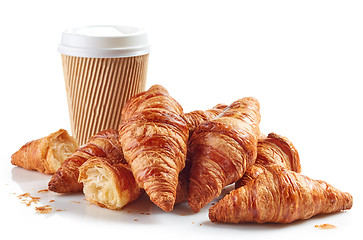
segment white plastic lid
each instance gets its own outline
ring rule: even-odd
[[[63,32],[61,42],[58,47],[58,51],[62,54],[72,56],[98,58],[106,58],[127,57],[144,55],[150,53],[150,46],[145,29],[125,26],[105,25],[100,25],[98,26],[90,26],[68,29]]]

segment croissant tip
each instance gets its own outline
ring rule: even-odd
[[[74,186],[66,185],[65,183],[56,181],[53,183],[49,183],[48,186],[48,190],[53,191],[51,192],[62,193],[72,193],[81,192],[83,188],[83,184],[80,183],[76,185],[74,183]]]
[[[51,191],[59,193],[65,192],[63,190],[62,192],[60,188],[63,188],[58,186],[60,185],[56,183],[58,182],[54,181],[53,182],[53,177],[48,184],[48,189]]]
[[[352,208],[353,206],[353,196],[349,193],[345,193],[346,199],[346,200],[345,210],[348,210]]]
[[[173,205],[169,204],[165,204],[161,206],[159,206],[159,207],[166,212],[171,212],[173,210],[173,206],[175,205],[171,204]]]
[[[14,156],[15,152],[11,157],[11,164],[15,166],[16,166],[16,161]]]
[[[166,198],[151,199],[153,203],[163,210],[167,212],[171,212],[173,209],[175,201],[175,198],[168,198],[164,197]]]
[[[57,189],[52,185],[48,185],[48,190],[54,192],[58,192],[56,191]]]
[[[56,174],[55,173],[49,182],[48,185],[48,189],[53,192],[60,193],[65,193],[70,192],[69,189],[70,188],[66,185],[64,180]]]
[[[188,203],[190,207],[193,212],[198,213],[201,209],[203,207],[201,202],[196,201],[192,200],[190,200],[189,198]]]
[[[202,195],[201,196],[200,191],[195,191],[192,186],[193,184],[190,183],[189,186],[189,190],[188,197],[187,202],[188,200],[188,204],[193,212],[197,213],[206,205],[206,201]]]
[[[217,219],[215,217],[215,213],[214,206],[213,206],[209,209],[209,213],[208,216],[211,222],[217,222]]]

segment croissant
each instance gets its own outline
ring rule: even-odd
[[[194,132],[190,140],[191,164],[188,192],[188,201],[189,205],[194,212],[198,212],[204,206],[220,194],[224,187],[235,182],[240,179],[245,172],[255,161],[257,154],[257,144],[260,134],[259,127],[260,117],[258,101],[254,98],[244,98],[234,102],[229,106],[219,115],[211,121],[206,121],[201,123]]]
[[[198,110],[183,114],[181,116],[185,121],[189,130],[189,136],[191,136],[193,132],[200,123],[211,120],[221,113],[228,106],[223,104],[219,104],[214,107],[210,109],[204,111]],[[190,162],[190,152],[188,149],[187,154],[186,161],[184,169],[179,173],[179,179],[177,188],[176,199],[175,204],[181,203],[187,201],[188,184],[189,180]],[[189,144],[186,145],[189,147]]]
[[[55,173],[68,156],[74,153],[74,151],[78,148],[78,144],[76,140],[68,134],[67,130],[61,129],[43,138],[31,141],[22,146],[20,149],[11,156],[11,164],[27,169],[34,170],[47,174],[51,174]]]
[[[324,181],[318,180],[314,180],[293,171],[288,170],[283,167],[275,164],[262,167],[260,175],[256,178],[245,185],[232,191],[209,209],[209,217],[212,222],[237,223],[246,222],[252,222],[263,223],[267,222],[278,223],[289,223],[301,219],[308,219],[315,215],[336,212],[342,210],[351,209],[354,200],[350,194],[340,191]]]
[[[127,204],[137,199],[141,195],[142,191],[137,185],[129,166],[120,162],[116,163],[107,158],[99,157],[94,157],[89,159],[79,167],[79,182],[83,182],[83,191],[87,200],[96,204],[102,207],[117,210],[121,209]]]
[[[270,133],[266,138],[259,139],[257,147],[257,157],[254,165],[247,169],[245,173],[242,178],[235,183],[236,188],[240,187],[244,185],[249,181],[256,178],[261,172],[261,168],[258,166],[264,166],[272,164],[277,164],[287,169],[300,173],[301,169],[300,160],[298,152],[290,140],[287,138],[274,133]]]
[[[179,172],[184,168],[186,159],[188,134],[189,134],[186,122],[180,116],[183,112],[182,108],[168,93],[166,89],[159,85],[154,85],[149,90],[135,96],[128,101],[123,109],[123,121],[120,125],[119,132],[120,140],[126,161],[128,162],[138,185],[145,190],[152,202],[165,211],[171,211],[175,203]]]
[[[66,159],[62,165],[58,170],[52,177],[48,185],[49,190],[60,193],[81,192],[83,187],[82,183],[78,183],[79,171],[79,167],[85,162],[89,159],[93,157],[105,157],[112,161],[117,163],[123,159],[123,155],[121,147],[118,141],[118,131],[110,129],[111,130],[105,130],[98,133],[91,137],[86,144],[77,149],[71,156]]]

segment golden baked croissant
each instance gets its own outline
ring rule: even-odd
[[[198,212],[204,206],[220,194],[224,187],[235,182],[241,178],[245,172],[255,161],[257,153],[257,144],[260,134],[259,127],[260,117],[258,101],[254,98],[244,98],[234,102],[230,105],[219,115],[211,121],[206,121],[201,123],[194,132],[190,140],[190,148],[192,160],[190,172],[188,194],[188,202],[191,208],[194,212]]]
[[[123,157],[122,150],[120,145],[118,141],[118,131],[110,129],[111,130],[105,130],[98,133],[91,137],[88,142],[76,150],[73,155],[67,158],[62,165],[58,170],[52,177],[48,185],[49,190],[60,193],[78,192],[82,191],[82,183],[78,183],[79,172],[78,168],[85,162],[89,159],[93,157],[105,157],[112,161],[118,163]]]
[[[60,130],[40,139],[34,140],[29,142],[24,145],[16,152],[11,156],[11,164],[27,169],[34,170],[47,174],[51,174],[55,173],[67,157],[73,154],[78,147],[78,143],[74,138],[70,136],[66,130],[60,128]]]
[[[117,210],[121,209],[127,204],[137,199],[141,195],[142,191],[137,185],[129,166],[120,162],[116,163],[106,158],[100,157],[94,157],[89,159],[79,167],[79,182],[83,182],[83,191],[87,200],[96,204],[102,207]]]
[[[204,111],[202,110],[198,110],[183,114],[181,116],[185,121],[189,130],[189,136],[191,136],[193,132],[200,123],[211,120],[221,113],[228,106],[223,104],[219,104],[214,107],[210,109]],[[178,184],[177,189],[175,205],[176,204],[187,201],[187,195],[189,178],[190,164],[190,152],[188,149],[187,154],[186,161],[184,169],[180,172]],[[187,145],[189,146],[189,142]]]
[[[171,211],[174,205],[176,196],[176,191],[178,183],[178,175],[185,165],[187,149],[188,131],[186,123],[180,116],[183,112],[182,108],[168,93],[162,86],[154,85],[149,90],[135,96],[128,101],[123,109],[123,121],[120,125],[119,134],[124,156],[130,166],[136,181],[145,191],[149,196],[151,201],[165,211]]]
[[[249,181],[257,177],[261,170],[260,165],[264,166],[272,164],[277,164],[286,168],[286,169],[294,171],[300,173],[301,169],[300,160],[298,152],[290,140],[287,138],[274,133],[270,133],[266,138],[259,139],[257,147],[257,157],[254,165],[248,168],[242,178],[235,183],[236,188],[240,187],[244,185]],[[257,168],[255,165],[258,165]]]
[[[256,179],[250,181],[245,185],[232,191],[209,209],[209,217],[212,222],[237,223],[246,222],[252,222],[263,223],[267,222],[280,223],[289,223],[301,219],[307,219],[318,214],[337,212],[341,210],[351,209],[353,202],[352,196],[348,193],[342,192],[324,181],[318,180],[314,180],[293,171],[288,170],[283,167],[276,164],[265,166],[261,166],[261,172]]]

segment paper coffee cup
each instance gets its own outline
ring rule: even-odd
[[[146,32],[142,29],[133,27],[117,26],[106,26],[92,26],[70,29],[63,32],[61,41],[58,50],[62,55],[62,60],[72,132],[73,135],[81,145],[87,142],[90,137],[101,130],[110,129],[118,129],[121,119],[121,110],[126,101],[136,94],[145,90],[146,77],[150,47],[148,41]]]

